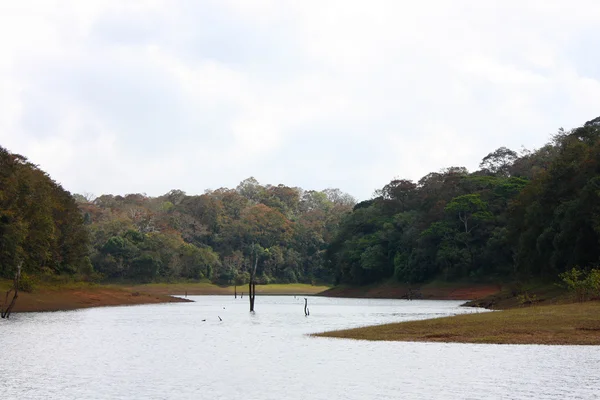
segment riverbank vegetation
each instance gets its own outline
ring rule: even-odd
[[[499,148],[483,158],[478,171],[470,172],[461,167],[452,167],[426,175],[417,182],[405,179],[395,179],[376,192],[374,199],[358,203],[343,220],[327,251],[327,260],[334,272],[337,283],[363,285],[394,278],[400,282],[416,285],[435,279],[447,281],[468,280],[485,283],[542,281],[548,283],[558,282],[560,274],[577,267],[583,270],[595,267],[600,262],[600,117],[570,131],[559,130],[546,145],[537,150],[516,152],[506,148]]]
[[[350,211],[355,202],[353,198],[336,189],[320,191],[307,191],[282,185],[260,185],[254,178],[248,178],[234,189],[222,188],[193,197],[177,189],[155,198],[139,194],[120,196],[104,195],[92,200],[76,195],[90,238],[90,257],[95,271],[108,280],[142,282],[192,280],[207,280],[222,285],[243,284],[248,282],[254,258],[259,257],[256,274],[258,284],[281,283],[314,283],[331,281],[331,274],[324,261],[325,250],[336,230],[342,216]]]
[[[22,265],[23,281],[27,280],[27,276],[40,274],[55,275],[73,275],[78,273],[89,274],[93,269],[89,258],[88,231],[84,225],[82,215],[73,197],[43,171],[20,155],[11,153],[0,146],[0,278],[12,278],[18,266]]]
[[[22,285],[26,285],[30,276],[46,278],[53,276],[68,276],[77,280],[113,282],[152,282],[209,281],[220,285],[243,284],[248,281],[252,257],[261,259],[257,266],[257,284],[331,282],[331,274],[324,264],[325,249],[343,216],[350,211],[355,202],[353,198],[337,189],[316,191],[277,185],[261,185],[253,178],[246,179],[234,189],[222,188],[191,196],[179,190],[173,190],[163,196],[151,197],[142,194],[88,196],[69,193],[25,157],[0,147],[0,277],[12,278],[19,264],[23,265]]]
[[[251,266],[256,265],[256,284],[291,283],[332,283],[343,285],[328,294],[395,293],[423,292],[435,285],[447,283],[454,288],[471,285],[471,295],[484,295],[473,288],[503,286],[516,299],[537,303],[526,290],[519,289],[534,281],[554,286],[560,275],[576,269],[584,275],[600,263],[600,117],[570,131],[559,130],[546,145],[537,150],[516,152],[503,146],[484,157],[478,170],[470,172],[462,167],[451,167],[428,174],[418,181],[398,178],[376,191],[372,199],[356,203],[352,197],[335,188],[316,191],[281,185],[262,185],[252,177],[244,180],[235,188],[221,188],[193,196],[176,189],[155,198],[144,194],[110,195],[71,195],[37,166],[22,156],[0,147],[0,277],[11,279],[22,265],[20,293],[35,292],[35,282],[54,276],[77,280],[128,284],[191,281],[227,285],[245,285],[250,279]],[[348,285],[363,288],[353,291]]]

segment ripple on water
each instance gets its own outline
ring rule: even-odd
[[[246,300],[220,296],[197,296],[194,303],[186,303],[89,309],[69,312],[18,314],[0,323],[3,351],[0,361],[0,393],[3,399],[200,399],[399,399],[471,399],[494,398],[525,399],[595,399],[599,385],[600,349],[587,346],[529,346],[388,342],[371,342],[307,337],[307,333],[415,319],[429,318],[478,311],[459,307],[460,301],[443,301],[309,298],[310,317],[303,316],[304,299],[291,296],[257,297],[257,313],[249,314]]]

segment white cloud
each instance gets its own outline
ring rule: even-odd
[[[308,188],[338,187],[362,199],[396,176],[417,179],[428,172],[459,165],[475,168],[483,156],[498,147],[540,147],[559,126],[570,128],[597,116],[600,102],[600,71],[589,66],[599,65],[600,58],[594,50],[580,47],[596,29],[600,4],[591,0],[567,2],[560,0],[502,1],[354,1],[218,0],[202,2],[172,1],[6,1],[0,5],[0,144],[25,155],[73,192],[115,193],[140,192],[156,195],[177,187],[195,194],[209,187],[233,186],[251,174],[264,183],[281,183]]]

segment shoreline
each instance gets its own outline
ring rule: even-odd
[[[496,312],[472,313],[447,317],[362,327],[336,331],[317,333],[310,336],[377,341],[399,341],[422,342],[510,344],[567,345],[600,345],[600,300],[581,303],[574,303],[572,294],[554,283],[534,282],[526,285],[521,285],[515,292],[515,285],[498,286],[496,291],[491,290],[483,296],[473,298],[461,306],[485,308]],[[422,287],[423,298],[465,299],[457,298],[463,293],[475,293],[466,286],[466,290],[459,289],[460,284],[439,284],[431,283]],[[385,294],[397,292],[401,290],[395,285],[389,283],[365,289],[363,295],[378,291]],[[346,294],[356,292],[356,287],[341,293]],[[482,288],[480,285],[469,285]]]
[[[117,285],[129,290],[152,294],[176,296],[191,295],[221,295],[234,296],[236,289],[232,286],[221,286],[209,283],[202,282],[198,283],[153,283],[145,284]],[[280,284],[256,285],[256,295],[314,295],[319,294],[330,288],[330,286],[303,284],[294,283],[296,284]],[[237,285],[237,295],[248,294],[248,285]]]
[[[395,323],[319,333],[310,336],[321,337],[376,341],[434,342],[453,343],[563,345],[600,345],[600,301],[591,301],[584,303],[537,305],[491,312],[465,314],[447,317]]]
[[[20,291],[12,313],[66,311],[96,307],[121,306],[151,304],[193,302],[193,300],[175,296],[194,295],[234,295],[234,287],[223,287],[207,283],[141,284],[94,284],[82,282],[72,282],[74,283],[52,284],[38,283],[32,292]],[[314,295],[329,287],[323,286],[316,286],[301,284],[276,284],[272,285],[256,285],[257,295]],[[4,295],[10,286],[10,281],[0,281],[0,294]],[[238,289],[238,297],[243,292]],[[0,301],[4,301],[3,295]]]
[[[443,300],[459,300],[472,301],[481,299],[496,295],[502,291],[501,285],[497,284],[442,283],[436,282],[424,284],[419,286],[403,284],[392,282],[381,283],[365,286],[336,286],[319,293],[320,296],[329,297],[354,298],[404,299]]]
[[[175,303],[190,302],[191,300],[165,295],[142,293],[109,286],[95,285],[66,285],[62,287],[43,287],[36,289],[31,293],[20,291],[12,313],[66,311],[96,307],[119,306],[166,303]]]
[[[232,286],[221,286],[206,282],[129,284],[116,283],[108,284],[97,284],[81,282],[69,283],[37,283],[32,292],[20,291],[13,313],[34,312],[63,311],[95,307],[185,302],[193,301],[182,296],[209,295],[233,296],[236,289]],[[344,286],[332,287],[321,285],[299,284],[273,284],[256,286],[256,291],[258,296],[281,295],[314,295],[326,297],[357,298],[388,298],[395,299],[406,298],[411,289],[406,285],[384,283],[363,287],[354,287]],[[500,290],[498,286],[490,285],[446,284],[429,284],[421,287],[418,291],[411,290],[418,295],[414,299],[449,300],[466,300],[483,297],[496,293]],[[237,295],[248,294],[247,285],[239,285],[237,289]],[[10,281],[0,281],[0,292],[5,293],[10,283]]]
[[[377,341],[396,341],[464,343],[516,344],[573,345],[600,345],[600,301],[592,301],[583,303],[552,304],[548,302],[509,308],[498,312],[472,313],[448,317],[371,326],[328,332],[316,333],[309,336]],[[13,313],[65,311],[97,307],[189,302],[194,300],[173,296],[213,295],[234,296],[234,287],[222,287],[207,283],[153,284],[126,285],[120,284],[100,285],[80,282],[55,285],[39,284],[32,293],[20,291]],[[333,288],[298,284],[257,285],[257,295],[315,295],[328,297],[381,298],[402,298],[406,293],[402,286],[382,285],[378,287],[360,288],[339,287]],[[465,300],[464,294],[495,290],[488,286],[444,285],[421,288],[422,299]],[[463,304],[480,306],[488,301],[484,298]],[[6,282],[0,282],[0,289],[6,290]],[[490,297],[499,297],[498,289]],[[238,290],[238,297],[243,292]]]

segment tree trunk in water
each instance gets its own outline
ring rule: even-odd
[[[307,305],[307,298],[303,298],[305,299],[305,304],[304,308],[305,316],[309,316],[309,311]]]
[[[249,283],[249,298],[250,308],[250,312],[254,312],[254,300],[253,285],[252,278]]]
[[[5,311],[3,306],[0,310],[0,314],[1,318],[9,318],[9,317],[18,297],[19,284],[21,275],[21,271],[22,263],[18,265],[13,284],[13,288],[8,290],[5,297],[4,306],[8,301],[9,294],[14,291],[13,297],[11,301]]]
[[[258,260],[258,253],[256,253],[255,256],[255,260],[253,269],[251,271],[250,275],[249,288],[249,292],[250,312],[254,312],[255,294],[255,290],[256,282],[255,282]]]

